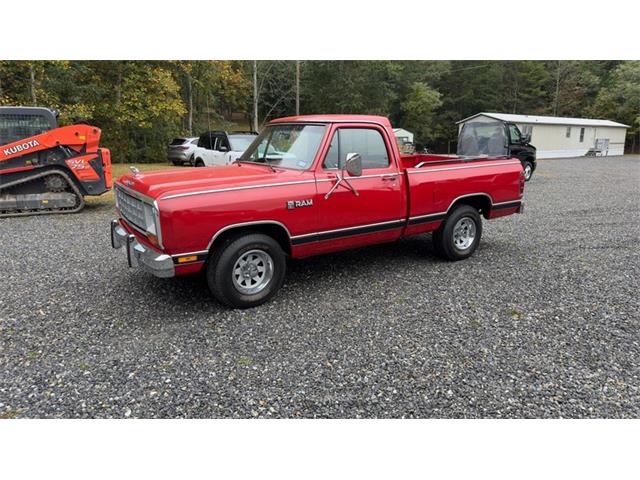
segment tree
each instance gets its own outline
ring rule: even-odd
[[[640,61],[629,61],[621,64],[615,68],[606,84],[598,93],[593,109],[595,115],[626,124],[631,126],[627,134],[632,140],[632,151],[635,151],[640,141]]]
[[[425,83],[417,82],[412,84],[404,101],[402,102],[403,120],[402,126],[414,132],[417,141],[422,142],[432,142],[436,137],[437,133],[437,129],[434,123],[434,112],[442,105],[441,94]]]

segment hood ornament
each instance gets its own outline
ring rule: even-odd
[[[140,170],[136,167],[135,166],[131,166],[129,167],[134,176],[136,176],[140,174]]]

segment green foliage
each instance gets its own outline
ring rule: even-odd
[[[423,141],[433,142],[436,138],[437,126],[434,121],[435,110],[442,105],[441,94],[425,83],[420,82],[416,82],[411,85],[402,105],[403,115],[404,121],[402,126],[412,132]]]
[[[629,61],[621,64],[614,69],[608,82],[598,93],[593,110],[595,115],[604,116],[632,126],[632,130],[636,132],[640,131],[640,61]]]

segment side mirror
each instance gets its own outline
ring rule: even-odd
[[[223,152],[227,152],[229,151],[228,147],[224,146],[220,146],[218,149],[218,151]]]
[[[345,166],[344,168],[349,174],[349,175],[358,177],[362,175],[362,160],[361,156],[357,153],[348,153],[346,156]]]
[[[531,138],[531,134],[529,133],[525,134],[523,134],[521,138],[521,143],[526,144],[530,142]]]

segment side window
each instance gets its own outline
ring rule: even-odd
[[[338,145],[339,139],[339,131],[336,131],[333,136],[330,146],[323,163],[323,169],[331,169],[338,168],[339,162],[339,149]]]
[[[584,142],[585,128],[581,128],[580,131],[580,136],[579,140],[581,144],[582,143]]]
[[[384,168],[390,166],[389,156],[382,135],[378,130],[367,128],[341,128],[334,135],[330,147],[323,164],[323,168],[328,169],[333,168],[337,168],[345,162],[347,154],[352,153],[359,153],[362,158],[363,169]]]
[[[230,149],[229,143],[227,138],[223,137],[218,137],[217,142],[216,149],[220,151],[221,147],[225,147],[228,152]]]
[[[521,141],[521,137],[520,133],[518,129],[515,125],[511,124],[509,127],[510,131],[511,143],[520,143]]]
[[[209,133],[206,133],[201,136],[198,142],[198,147],[201,147],[209,150],[213,150],[215,146],[216,139],[217,138]]]
[[[571,127],[567,127],[566,130],[566,138],[570,138],[571,134]]]

